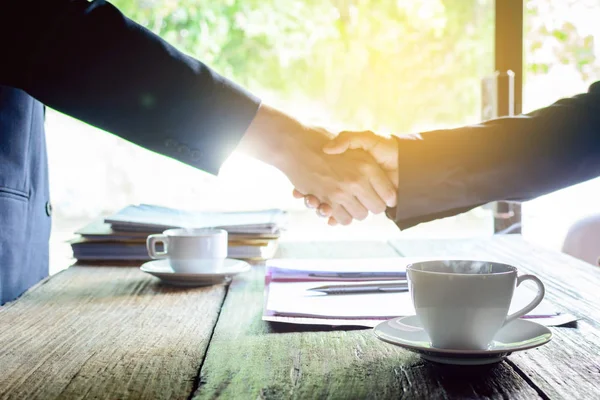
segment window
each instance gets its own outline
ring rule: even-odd
[[[545,106],[559,99],[586,92],[590,84],[600,79],[600,33],[597,22],[600,21],[600,1],[554,0],[526,0],[525,5],[525,64],[523,99],[523,112],[529,112]],[[570,225],[586,215],[600,213],[597,196],[600,191],[600,179],[596,179],[539,198],[523,204],[523,234],[530,240],[559,250]]]
[[[115,5],[127,15],[157,33],[182,50],[200,59],[259,95],[265,100],[304,120],[336,129],[368,129],[396,133],[406,133],[479,122],[481,116],[481,79],[493,73],[494,23],[494,4],[493,0],[424,1],[336,0],[267,0],[259,2],[236,0],[207,1],[203,0],[114,0]],[[51,111],[48,116],[48,135],[52,194],[55,212],[53,242],[58,243],[71,236],[74,230],[99,215],[110,213],[128,204],[141,202],[196,209],[229,209],[278,207],[290,210],[293,226],[286,237],[296,239],[371,239],[398,236],[467,236],[493,232],[490,211],[479,209],[463,215],[423,225],[401,233],[385,216],[376,216],[348,227],[331,228],[291,196],[292,185],[278,171],[239,155],[232,156],[224,166],[218,180],[200,171],[147,151],[60,114]],[[68,256],[70,249],[63,243],[53,258]]]

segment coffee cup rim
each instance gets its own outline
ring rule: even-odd
[[[227,235],[227,231],[223,229],[213,228],[171,228],[163,231],[163,235],[170,237],[185,238],[203,238],[219,236]]]
[[[407,271],[411,271],[419,273],[435,275],[441,275],[448,276],[446,275],[459,276],[471,276],[475,277],[490,276],[495,276],[518,273],[518,269],[512,265],[500,262],[492,261],[480,260],[458,259],[433,259],[431,260],[416,261],[408,264],[406,268]],[[448,272],[444,272],[428,271],[420,270],[413,268],[415,265],[420,264],[435,262],[443,262],[446,261],[476,262],[490,263],[506,267],[510,270],[501,272],[478,274],[460,273]]]

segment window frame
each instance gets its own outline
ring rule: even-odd
[[[508,85],[499,85],[496,93],[497,117],[513,115],[518,115],[522,113],[523,73],[524,34],[524,0],[495,0],[495,7],[494,63],[496,73],[505,74],[511,71],[514,75],[514,84],[512,94]],[[522,229],[521,205],[516,203],[496,202],[494,206],[494,234],[512,227],[510,233],[521,233]]]

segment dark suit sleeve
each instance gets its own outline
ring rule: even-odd
[[[587,93],[560,100],[550,106],[522,116],[495,119],[478,125],[423,133],[418,138],[406,139],[399,138],[399,186],[398,207],[388,210],[388,214],[402,230],[420,223],[454,215],[493,201],[523,201],[600,176],[600,82],[595,82]]]
[[[180,52],[157,36],[125,17],[113,6],[105,1],[67,0],[0,0],[0,84],[21,89],[51,107],[151,150],[161,153],[214,174],[236,145],[255,115],[260,101],[231,82],[217,74],[204,64]]]

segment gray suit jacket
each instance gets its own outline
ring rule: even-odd
[[[522,116],[501,118],[472,126],[423,133],[415,140],[399,139],[399,191],[397,208],[388,210],[388,214],[402,230],[420,223],[458,214],[487,203],[500,200],[523,201],[600,176],[600,82],[595,82],[587,93],[560,100],[550,106]]]
[[[260,101],[198,61],[180,52],[147,30],[123,16],[116,8],[102,0],[7,0],[0,3],[0,125],[0,305],[13,299],[48,274],[48,245],[51,209],[49,195],[46,151],[44,135],[44,104],[137,144],[211,173],[217,173],[221,164],[235,147],[256,113]]]

